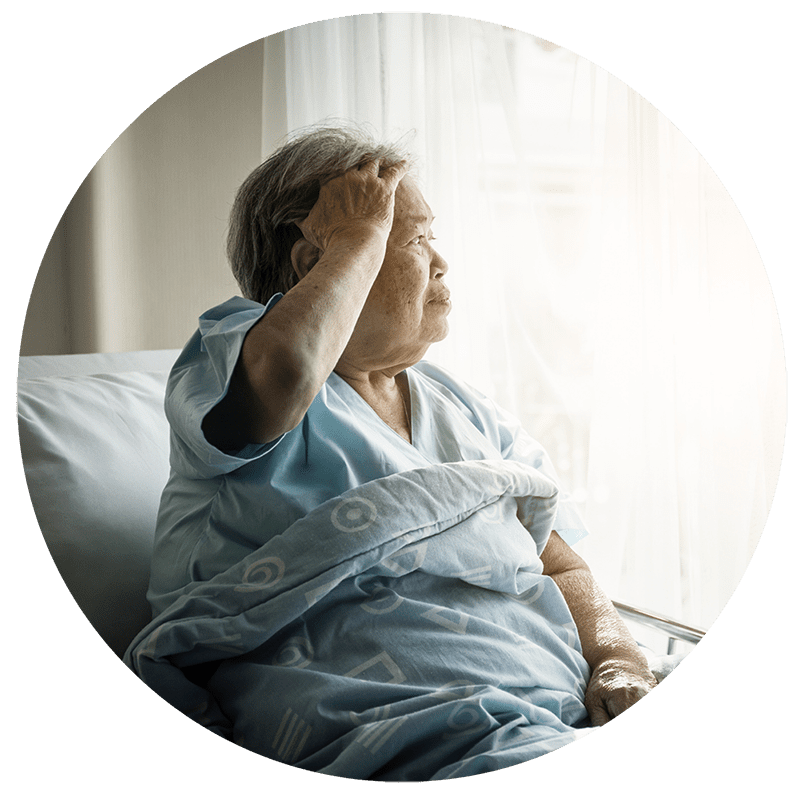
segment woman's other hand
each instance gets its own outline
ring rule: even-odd
[[[392,226],[394,215],[395,191],[400,181],[406,174],[408,167],[406,161],[390,166],[384,166],[378,161],[373,159],[323,184],[317,201],[307,218],[297,224],[306,239],[323,254],[335,239],[351,245],[376,239],[384,246]]]
[[[602,725],[628,708],[654,688],[657,683],[649,668],[647,661],[611,602],[598,585],[585,562],[554,531],[541,555],[545,574],[551,576],[563,594],[577,627],[583,654],[593,671],[585,694],[585,706],[594,726]]]
[[[585,705],[593,726],[603,725],[637,702],[655,687],[658,682],[642,659],[610,658],[597,665],[594,669],[585,694]]]

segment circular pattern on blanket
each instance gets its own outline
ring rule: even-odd
[[[457,733],[445,734],[448,737],[456,735],[464,736],[481,732],[487,729],[490,725],[491,721],[489,716],[483,708],[476,704],[464,702],[460,702],[451,713],[447,721],[447,726]]]
[[[491,485],[494,493],[501,495],[505,493],[508,489],[510,484],[508,474],[507,472],[493,471],[490,474]]]
[[[458,700],[471,697],[474,693],[476,689],[476,684],[470,680],[464,679],[456,679],[447,683],[435,691],[430,696],[447,701]]]
[[[311,662],[313,655],[313,649],[311,643],[306,637],[300,636],[295,636],[286,641],[279,649],[273,658],[272,663],[277,666],[296,668],[301,669],[307,667]]]
[[[285,564],[279,557],[269,557],[257,561],[250,565],[246,570],[243,576],[243,584],[235,589],[239,590],[266,589],[274,586],[282,579],[285,569]]]
[[[405,599],[387,587],[380,587],[373,592],[368,600],[361,604],[361,608],[371,614],[387,614],[398,608]]]
[[[529,590],[517,595],[513,594],[510,594],[510,598],[523,604],[529,605],[532,604],[540,598],[544,591],[545,585],[545,581],[543,580]]]
[[[499,501],[486,505],[482,510],[480,514],[483,520],[489,523],[498,524],[503,522],[504,518],[504,514],[503,507]]]
[[[360,532],[372,525],[377,517],[377,509],[373,502],[361,497],[355,496],[344,500],[337,505],[332,512],[331,519],[334,526],[341,531],[349,533]]]

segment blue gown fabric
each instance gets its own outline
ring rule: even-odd
[[[552,466],[543,449],[506,412],[440,368],[425,361],[407,370],[411,399],[412,444],[399,437],[339,376],[331,375],[298,427],[271,444],[224,453],[207,443],[200,428],[204,415],[224,396],[246,332],[281,296],[263,306],[237,297],[205,313],[170,375],[165,408],[172,428],[171,477],[162,497],[149,595],[155,619],[130,646],[125,660],[159,695],[212,730],[266,757],[332,775],[387,780],[432,780],[475,774],[528,760],[571,741],[589,725],[582,700],[589,673],[569,610],[553,580],[543,575],[539,555],[553,529],[573,543],[586,532],[573,506],[559,496]]]

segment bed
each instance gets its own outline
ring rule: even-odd
[[[87,619],[120,659],[134,639],[150,621],[150,609],[145,597],[156,515],[161,491],[168,477],[168,428],[162,405],[167,374],[179,351],[165,350],[125,353],[22,357],[19,364],[18,407],[21,452],[32,504],[48,548],[63,579]],[[703,631],[634,606],[614,602],[635,636],[645,645],[656,678],[664,678],[703,635]]]

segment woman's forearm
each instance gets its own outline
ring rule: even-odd
[[[344,351],[383,262],[388,236],[392,226],[395,190],[407,167],[403,163],[383,169],[378,163],[368,163],[322,185],[319,198],[308,217],[298,225],[303,236],[293,246],[291,257],[299,281],[246,335],[227,395],[206,417],[202,426],[209,441],[219,447],[239,448],[246,443],[268,443],[297,426]]]
[[[382,262],[385,250],[385,240],[366,229],[361,236],[334,240],[311,270],[248,333],[242,348],[242,364],[249,374],[249,386],[265,401],[274,400],[271,412],[278,420],[282,405],[296,405],[300,417],[334,368],[348,342]],[[275,437],[286,430],[277,428]]]
[[[204,417],[203,430],[208,441],[222,450],[239,449],[250,443],[267,443],[296,427],[332,370],[348,341],[382,261],[384,245],[380,238],[365,239],[361,242],[353,241],[334,242],[305,277],[282,297],[247,333],[225,397]]]
[[[551,575],[566,601],[577,627],[583,654],[592,670],[609,658],[628,659],[647,668],[646,662],[637,645],[610,600],[601,589],[588,568],[579,568]]]
[[[542,556],[544,572],[552,578],[562,593],[577,627],[583,655],[593,672],[586,690],[585,704],[593,725],[601,725],[635,703],[657,684],[649,668],[647,661],[608,597],[603,593],[586,563],[554,532]]]

